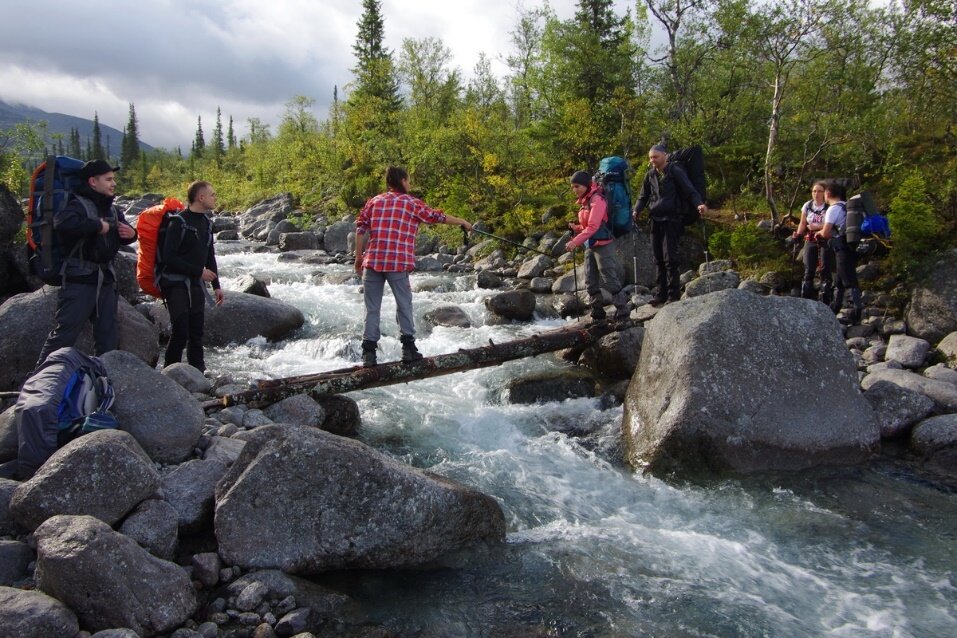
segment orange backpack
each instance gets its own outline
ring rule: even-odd
[[[155,205],[143,211],[137,218],[137,230],[139,244],[137,254],[137,281],[144,292],[159,299],[163,296],[157,283],[156,270],[158,251],[158,244],[161,228],[171,215],[186,208],[177,198],[165,198],[164,203]]]

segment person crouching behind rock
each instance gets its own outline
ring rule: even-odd
[[[387,169],[385,179],[388,190],[368,200],[356,221],[355,271],[362,276],[364,294],[365,314],[362,347],[363,366],[370,367],[377,365],[376,355],[377,343],[380,338],[380,312],[385,283],[388,282],[396,302],[396,314],[402,346],[402,361],[411,362],[424,358],[415,346],[415,332],[412,305],[412,294],[409,274],[415,267],[415,237],[420,224],[444,224],[461,226],[470,232],[473,226],[467,221],[428,207],[420,200],[408,194],[410,182],[408,174],[403,168],[392,166]]]

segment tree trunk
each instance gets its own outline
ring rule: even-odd
[[[774,87],[774,93],[772,101],[772,110],[769,125],[769,133],[765,164],[765,189],[766,199],[769,205],[772,223],[775,227],[779,222],[779,217],[774,197],[772,174],[772,160],[778,136],[781,113],[781,104],[783,97],[783,85],[781,73],[776,73]]]
[[[368,368],[357,367],[287,378],[256,381],[256,389],[225,396],[220,400],[207,402],[204,407],[226,407],[238,404],[248,404],[255,407],[267,405],[297,394],[307,394],[314,396],[344,393],[367,388],[378,387],[498,365],[507,361],[524,358],[573,347],[584,348],[594,343],[604,335],[638,325],[635,321],[627,320],[619,322],[577,323],[567,328],[550,331],[524,339],[474,348],[427,358],[412,363],[392,362]]]

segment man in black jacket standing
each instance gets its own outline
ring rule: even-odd
[[[162,271],[160,277],[160,285],[170,315],[171,335],[165,354],[164,367],[181,361],[183,349],[187,349],[187,363],[201,371],[205,371],[203,343],[204,323],[204,307],[208,294],[205,283],[213,283],[216,304],[221,305],[225,299],[218,277],[212,231],[212,224],[207,215],[216,208],[216,194],[211,184],[205,181],[196,181],[189,185],[187,193],[188,204],[187,209],[171,217],[162,248]]]
[[[58,290],[54,329],[48,335],[39,355],[37,367],[45,360],[48,354],[60,348],[74,346],[85,321],[92,321],[95,353],[100,355],[117,348],[117,317],[118,299],[112,262],[121,245],[129,245],[137,240],[136,230],[127,223],[123,214],[113,204],[116,185],[115,172],[120,167],[113,167],[101,158],[85,162],[80,172],[82,182],[66,205],[54,218],[55,239],[64,255],[63,283]]]
[[[642,210],[647,206],[652,223],[652,244],[657,273],[657,290],[651,303],[656,306],[680,299],[678,242],[683,226],[683,210],[686,202],[696,207],[703,214],[707,208],[683,169],[668,162],[668,155],[664,145],[658,144],[649,149],[650,168],[644,178],[639,198],[634,209],[634,219],[636,223]]]

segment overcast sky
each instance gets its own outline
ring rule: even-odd
[[[217,105],[222,109],[225,127],[231,114],[238,137],[245,134],[247,118],[256,117],[275,126],[288,100],[299,94],[316,99],[316,116],[325,119],[335,85],[342,89],[352,78],[349,69],[355,65],[352,49],[362,5],[361,0],[98,0],[92,3],[69,0],[0,0],[0,100],[30,105],[48,111],[91,118],[96,110],[101,122],[122,130],[127,122],[130,101],[135,105],[141,141],[157,146],[190,148],[199,115],[208,141],[214,126]],[[481,51],[487,54],[496,73],[504,73],[503,59],[509,52],[509,34],[515,27],[520,6],[539,7],[541,0],[382,0],[387,46],[397,52],[404,38],[439,38],[452,51],[456,66],[469,78]],[[575,0],[550,0],[559,18],[567,19],[574,14]],[[634,0],[615,0],[619,13],[634,5]]]

